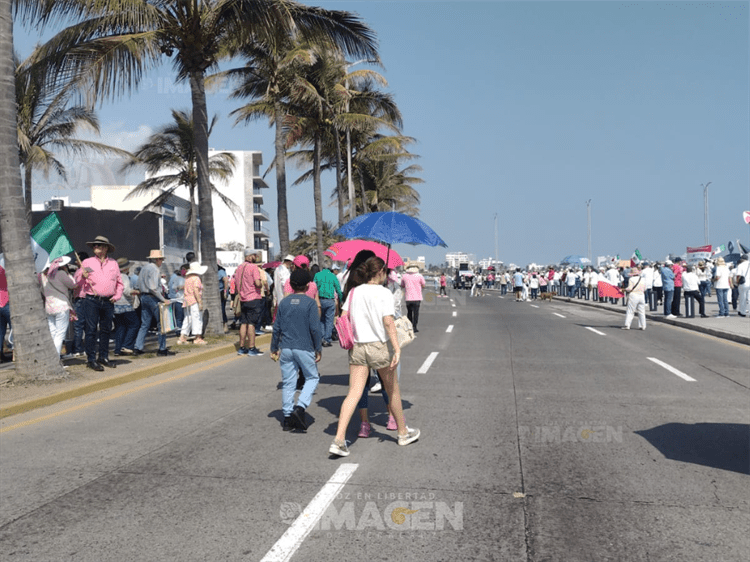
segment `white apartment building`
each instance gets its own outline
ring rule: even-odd
[[[264,250],[264,260],[268,258],[270,232],[264,223],[270,221],[270,215],[263,206],[263,189],[269,187],[261,175],[262,153],[258,151],[219,151],[210,149],[208,158],[220,152],[229,152],[235,157],[235,168],[234,173],[228,182],[215,182],[216,187],[220,193],[233,202],[239,207],[239,212],[235,215],[217,195],[212,196],[215,238],[217,248],[226,248],[233,244]],[[98,209],[115,210],[140,210],[154,198],[156,193],[125,199],[134,186],[91,186],[91,206]],[[163,211],[176,221],[187,222],[187,208],[168,208]],[[189,193],[187,188],[181,187],[175,190],[175,195],[189,202]]]
[[[445,259],[447,263],[450,268],[458,269],[460,263],[469,263],[469,255],[465,253],[461,252],[454,252],[452,253],[446,253]]]

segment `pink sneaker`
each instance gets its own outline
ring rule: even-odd
[[[386,429],[389,430],[397,430],[397,424],[395,418],[391,415],[389,415],[388,423],[387,424]]]
[[[358,437],[366,438],[369,437],[371,430],[371,425],[367,422],[361,422],[361,426],[358,435]]]

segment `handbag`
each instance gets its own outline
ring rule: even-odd
[[[348,350],[352,349],[354,345],[354,341],[353,328],[350,320],[348,311],[343,313],[335,319],[334,323],[341,348]],[[350,297],[353,295],[354,289],[351,290]]]
[[[413,326],[410,320],[406,316],[401,316],[395,320],[395,325],[400,349],[401,348],[405,347],[413,341],[416,337],[414,333]]]
[[[240,278],[240,282],[235,284],[236,289],[236,293],[232,301],[232,309],[235,316],[240,316],[241,312],[241,308],[240,291],[242,284],[242,280],[244,276],[245,269],[244,267]]]

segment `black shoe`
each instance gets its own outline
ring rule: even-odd
[[[143,355],[145,352],[143,350],[135,349],[133,351],[133,355],[138,356]]]
[[[308,426],[305,419],[305,409],[300,406],[296,406],[291,414],[292,422],[296,428],[306,432]]]
[[[117,365],[113,362],[107,359],[101,359],[101,358],[97,360],[97,363],[106,367],[111,368],[116,368]]]
[[[414,333],[418,333],[420,331],[416,328],[413,329]]]
[[[176,352],[171,351],[167,349],[161,350],[161,349],[157,351],[157,355],[160,356],[171,356],[176,355]]]
[[[96,362],[91,362],[91,361],[87,363],[87,367],[90,369],[97,371],[104,371],[104,367],[98,363]]]
[[[294,429],[294,425],[291,416],[285,416],[283,420],[282,427],[283,431],[290,431]]]
[[[738,315],[742,317],[746,317],[746,315],[740,312],[738,312]]]
[[[331,342],[329,342],[323,341],[321,344],[322,347],[330,347],[332,346]]]

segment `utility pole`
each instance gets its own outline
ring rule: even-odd
[[[588,244],[588,251],[587,255],[589,262],[593,264],[592,259],[591,234],[591,199],[586,201],[587,211],[587,222]]]
[[[499,259],[498,244],[498,214],[496,213],[494,214],[495,242],[495,263],[497,264]]]
[[[708,182],[705,184],[701,184],[701,187],[703,187],[704,201],[704,244],[709,246],[709,218],[708,195],[708,186],[713,182]]]

